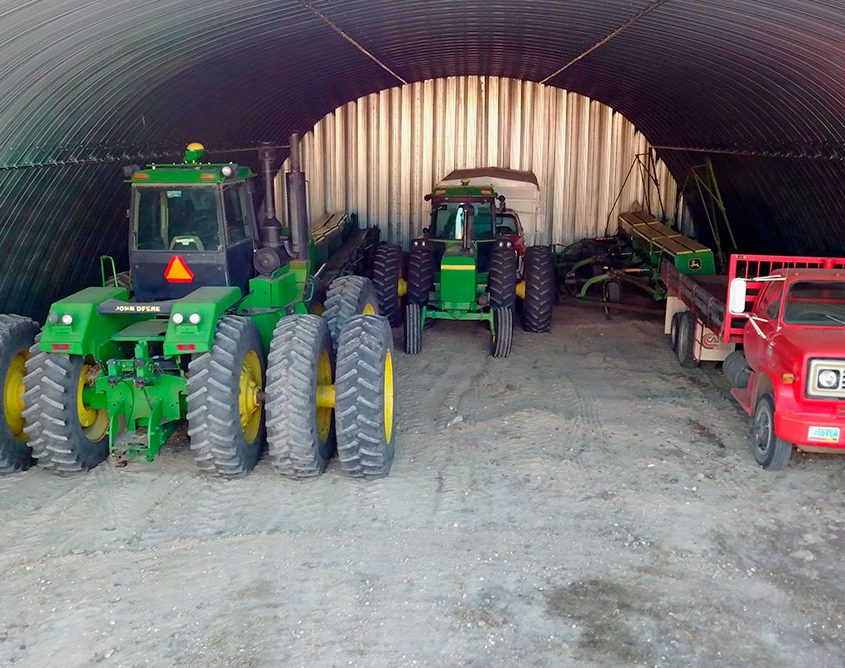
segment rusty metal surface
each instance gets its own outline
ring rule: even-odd
[[[432,78],[466,75],[507,77],[564,88],[609,105],[638,127],[677,177],[702,158],[700,150],[711,154],[743,250],[813,253],[840,252],[845,242],[845,188],[845,9],[834,0],[601,0],[418,1],[372,0],[140,0],[56,0],[52,2],[0,1],[0,217],[0,308],[42,316],[50,300],[90,279],[95,256],[106,249],[120,254],[123,198],[119,164],[173,152],[190,140],[200,140],[215,149],[245,149],[264,139],[281,143],[293,131],[307,132],[326,113],[365,94]]]

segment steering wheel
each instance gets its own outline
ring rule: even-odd
[[[174,236],[170,243],[170,249],[180,248],[187,251],[189,246],[193,245],[195,250],[201,251],[205,250],[204,244],[200,238],[196,236]]]

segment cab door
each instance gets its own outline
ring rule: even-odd
[[[225,220],[226,248],[228,276],[228,285],[240,288],[245,295],[248,291],[248,282],[254,275],[253,265],[254,241],[254,216],[251,199],[247,191],[246,184],[242,182],[223,185],[223,205]]]
[[[744,352],[749,365],[754,369],[758,369],[765,365],[767,357],[770,353],[770,346],[773,345],[777,330],[784,289],[784,281],[774,281],[766,284],[751,311],[744,332]],[[765,338],[759,335],[751,321],[752,316]]]

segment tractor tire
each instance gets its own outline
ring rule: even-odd
[[[287,477],[299,479],[318,476],[324,472],[334,451],[333,408],[317,406],[318,385],[332,385],[331,338],[327,323],[319,316],[297,314],[281,318],[274,331],[267,364],[266,411],[266,424],[269,462],[275,471]]]
[[[423,247],[416,246],[411,249],[408,260],[407,285],[407,303],[421,305],[426,305],[429,300],[429,295],[434,287],[434,281],[435,267],[434,256],[430,249]]]
[[[401,297],[399,293],[399,283],[402,276],[403,253],[400,246],[392,244],[383,243],[378,246],[374,256],[372,267],[372,281],[378,294],[379,305],[382,313],[390,321],[392,328],[400,325],[402,321]]]
[[[525,253],[525,297],[523,305],[523,326],[526,331],[533,332],[549,332],[555,299],[555,268],[550,246],[530,246]]]
[[[370,280],[359,276],[342,276],[332,281],[327,292],[323,316],[327,322],[332,339],[333,353],[337,352],[340,332],[347,321],[352,317],[359,314],[372,315],[380,315],[378,291]]]
[[[682,368],[694,368],[698,366],[698,362],[694,357],[693,353],[696,322],[694,316],[687,311],[680,314],[677,330],[677,342],[676,355]]]
[[[723,373],[730,383],[733,388],[743,389],[747,388],[751,374],[751,370],[748,366],[744,353],[740,349],[729,354],[724,361],[722,367]]]
[[[673,353],[677,353],[678,341],[678,333],[680,325],[680,319],[683,314],[682,312],[676,312],[672,317],[670,328],[670,346]]]
[[[774,420],[775,407],[771,394],[765,394],[759,399],[755,408],[752,430],[752,440],[756,462],[763,468],[770,470],[778,470],[784,468],[788,462],[792,451],[792,443],[779,438],[775,435]]]
[[[604,300],[609,303],[618,304],[622,303],[623,299],[622,294],[622,285],[620,281],[616,280],[609,280],[604,283],[603,292]]]
[[[257,328],[249,319],[235,316],[223,316],[218,323],[211,351],[196,356],[190,363],[187,376],[187,416],[190,447],[199,468],[207,473],[225,477],[241,476],[254,468],[262,452],[265,440],[265,412],[260,395],[264,387],[265,369],[265,355]]]
[[[0,315],[0,379],[3,383],[0,393],[0,474],[4,474],[28,469],[34,462],[31,449],[26,442],[25,423],[23,415],[24,405],[23,398],[26,363],[39,328],[33,320],[18,315]]]
[[[365,478],[384,477],[389,473],[394,455],[393,410],[393,345],[391,329],[386,318],[359,315],[351,317],[342,328],[338,347],[336,373],[336,425],[338,458],[341,468],[351,476]]]
[[[516,251],[503,241],[498,241],[495,245],[492,252],[487,287],[490,298],[490,307],[513,309],[516,303],[517,268],[518,264]]]
[[[513,338],[513,310],[506,308],[493,308],[494,324],[494,331],[492,335],[491,349],[491,353],[494,358],[504,358],[508,357],[511,351]]]
[[[62,474],[91,470],[109,456],[109,421],[106,409],[92,409],[81,403],[83,385],[90,385],[90,379],[97,367],[93,359],[75,355],[41,352],[38,347],[39,335],[31,349],[26,365],[24,403],[26,407],[23,412],[26,423],[25,429],[32,452],[40,467],[51,469]]]
[[[405,353],[412,355],[420,354],[422,347],[422,336],[423,328],[421,324],[421,309],[419,305],[414,303],[410,303],[405,306],[404,334],[405,346]]]

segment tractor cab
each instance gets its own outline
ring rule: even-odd
[[[181,164],[154,164],[133,173],[129,181],[132,190],[130,214],[131,225],[129,253],[134,298],[138,301],[150,301],[178,299],[203,286],[230,286],[240,288],[243,294],[248,293],[248,281],[254,276],[253,257],[258,237],[252,193],[254,175],[249,168],[231,163],[221,164],[199,162],[205,149],[199,144],[190,144]]]

